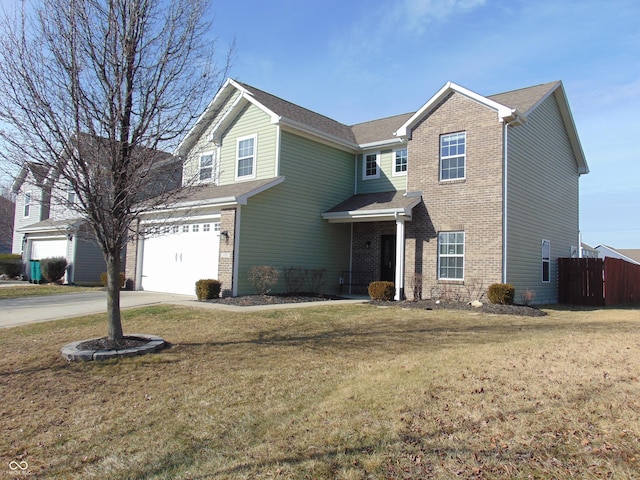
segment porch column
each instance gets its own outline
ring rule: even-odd
[[[396,216],[396,244],[395,275],[395,293],[394,300],[399,301],[404,299],[404,289],[405,255],[405,230],[404,217],[400,217]]]

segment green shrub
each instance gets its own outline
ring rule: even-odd
[[[68,264],[64,257],[52,257],[50,258],[45,258],[40,260],[40,267],[42,276],[51,283],[57,282],[62,279],[65,274]]]
[[[515,296],[515,287],[510,284],[495,283],[491,285],[490,284],[487,295],[491,303],[496,304],[510,305],[513,304]]]
[[[5,274],[12,278],[17,276],[21,274],[23,269],[22,260],[21,255],[15,254],[0,254],[0,274]]]
[[[103,286],[106,287],[108,281],[107,276],[107,272],[102,272],[100,275],[100,280]],[[120,286],[123,287],[125,286],[125,276],[124,272],[120,272]]]
[[[372,300],[376,300],[389,301],[394,299],[395,291],[395,286],[393,282],[385,281],[374,281],[369,284],[368,288],[368,292]]]
[[[249,271],[248,278],[255,288],[258,294],[264,295],[270,292],[271,289],[278,283],[280,272],[276,267],[270,266],[254,266]]]
[[[218,280],[212,279],[201,279],[196,282],[195,286],[197,298],[200,301],[218,298],[220,295],[222,282]]]

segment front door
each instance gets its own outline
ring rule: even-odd
[[[388,281],[395,282],[395,269],[396,247],[396,235],[383,235],[381,238],[381,262],[380,279],[383,281]]]

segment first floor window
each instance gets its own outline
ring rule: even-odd
[[[542,240],[542,282],[550,282],[550,241],[546,240]]]
[[[200,156],[199,176],[199,180],[202,181],[211,179],[213,177],[213,173],[214,153],[208,153]]]
[[[438,236],[438,279],[443,280],[464,280],[464,256],[465,236],[464,232],[441,232]]]
[[[459,179],[465,179],[466,141],[466,132],[443,135],[440,138],[440,181]]]
[[[31,195],[31,193],[25,193],[24,198],[24,205],[23,216],[25,217],[29,217],[30,215]]]
[[[378,159],[378,153],[373,153],[371,154],[366,154],[364,161],[364,178],[379,178]]]
[[[394,174],[399,175],[406,174],[407,170],[408,162],[408,155],[406,147],[405,149],[396,150],[394,156]]]
[[[248,177],[255,177],[255,151],[256,135],[238,139],[237,148],[237,178]]]

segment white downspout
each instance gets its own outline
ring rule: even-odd
[[[508,183],[507,179],[508,171],[508,129],[509,123],[505,121],[503,128],[503,213],[502,252],[502,283],[507,283],[507,233],[508,211],[507,213],[508,205],[507,199],[508,193]]]
[[[405,248],[405,228],[404,217],[400,217],[396,212],[396,235],[395,284],[395,294],[394,299],[397,301],[403,300],[404,296],[404,274]]]
[[[237,205],[235,218],[234,241],[233,261],[232,272],[232,296],[234,297],[238,296],[238,283],[239,261],[240,254],[239,250],[240,234],[240,225],[241,209],[241,205]]]

